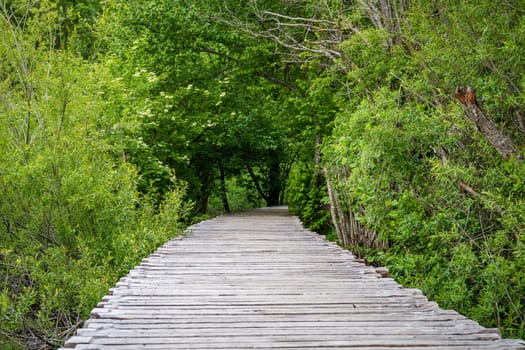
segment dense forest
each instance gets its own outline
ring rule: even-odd
[[[0,7],[0,343],[3,349],[55,349],[82,324],[98,301],[120,277],[167,239],[181,233],[186,225],[213,215],[253,207],[285,204],[311,228],[339,242],[370,263],[389,267],[393,276],[404,285],[420,289],[444,308],[453,308],[488,327],[499,327],[505,336],[525,337],[525,77],[525,1],[381,0],[80,0],[1,0]]]

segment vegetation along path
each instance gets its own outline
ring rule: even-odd
[[[192,226],[183,239],[175,239],[164,245],[121,280],[92,312],[90,320],[65,344],[65,348],[86,349],[385,349],[399,348],[422,349],[525,349],[525,344],[518,340],[503,340],[497,330],[484,328],[454,311],[440,309],[417,290],[403,288],[390,278],[382,278],[375,269],[356,260],[353,255],[318,235],[304,229],[297,218],[289,215],[285,206],[220,217]]]

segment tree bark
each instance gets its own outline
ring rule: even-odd
[[[522,114],[518,111],[516,114],[520,131],[523,133],[525,133],[525,119]]]
[[[208,209],[209,199],[211,192],[211,186],[215,178],[209,174],[205,174],[204,176],[200,177],[200,183],[201,185],[198,193],[196,197],[196,202],[195,209],[197,213],[201,214],[205,214]]]
[[[358,0],[370,20],[376,28],[383,29],[394,36],[388,40],[389,47],[400,42],[399,34],[402,28],[402,21],[404,18],[405,14],[411,6],[411,0]]]
[[[336,205],[337,205],[335,200],[331,182],[330,177],[328,173],[325,168],[325,175],[327,186],[327,190],[329,197],[330,210],[332,221],[333,224],[336,231],[337,236],[339,244],[343,245],[343,235],[342,230],[339,223],[340,220],[338,216],[338,210],[336,209]]]
[[[503,215],[503,209],[499,206],[495,205],[484,195],[482,193],[475,190],[471,186],[460,180],[454,177],[450,177],[456,184],[462,193],[466,194],[473,197],[477,198],[489,208],[493,206],[493,210],[499,214],[499,215]],[[433,148],[434,153],[439,157],[440,161],[443,166],[448,166],[449,162],[446,150],[442,147]]]
[[[381,240],[377,232],[369,229],[360,223],[357,219],[354,212],[349,208],[344,209],[343,205],[348,205],[349,200],[345,195],[341,195],[333,184],[330,175],[326,169],[324,169],[330,205],[330,211],[333,224],[335,228],[338,239],[338,243],[343,246],[351,247],[376,248],[388,248],[388,242]]]
[[[269,185],[267,205],[270,206],[275,206],[280,204],[279,201],[281,190],[281,173],[280,164],[278,161],[274,161],[271,165],[269,171]]]
[[[482,109],[481,109],[475,96],[475,92],[471,87],[467,87],[466,92],[460,88],[456,88],[455,95],[459,102],[463,104],[467,118],[475,124],[477,128],[502,157],[509,160],[513,155],[518,161],[522,161],[522,157],[518,149],[511,139],[500,131],[496,125],[487,117]]]
[[[317,172],[320,168],[322,157],[321,148],[323,139],[322,136],[320,128],[321,128],[319,118],[316,114],[314,117],[314,127],[316,131],[315,134],[315,147],[314,164]]]
[[[261,198],[263,198],[267,203],[269,202],[269,198],[268,197],[264,192],[252,168],[249,164],[246,164],[246,167],[249,175],[252,180],[257,191]]]
[[[221,163],[219,168],[220,174],[221,195],[222,199],[223,207],[226,213],[230,213],[231,212],[227,196],[227,192],[225,174],[224,168]]]

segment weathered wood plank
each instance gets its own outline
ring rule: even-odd
[[[118,282],[91,313],[92,317],[64,346],[75,350],[182,349],[319,349],[389,350],[399,348],[434,350],[453,349],[525,349],[525,344],[518,340],[503,340],[497,330],[484,328],[454,311],[441,309],[415,289],[404,289],[391,278],[381,278],[374,268],[364,265],[348,252],[312,232],[303,229],[298,219],[288,215],[285,208],[271,208],[216,218],[190,227],[184,237],[170,240]]]

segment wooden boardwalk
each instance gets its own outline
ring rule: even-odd
[[[273,208],[217,218],[192,226],[183,238],[170,241],[145,260],[118,283],[94,310],[83,328],[65,344],[65,348],[122,350],[141,349],[326,349],[380,350],[402,348],[427,350],[464,349],[525,349],[523,341],[501,339],[498,330],[484,328],[454,311],[443,310],[423,296],[419,290],[403,288],[390,278],[382,278],[374,269],[359,262],[348,252],[303,228],[297,218],[288,215],[285,208]]]

